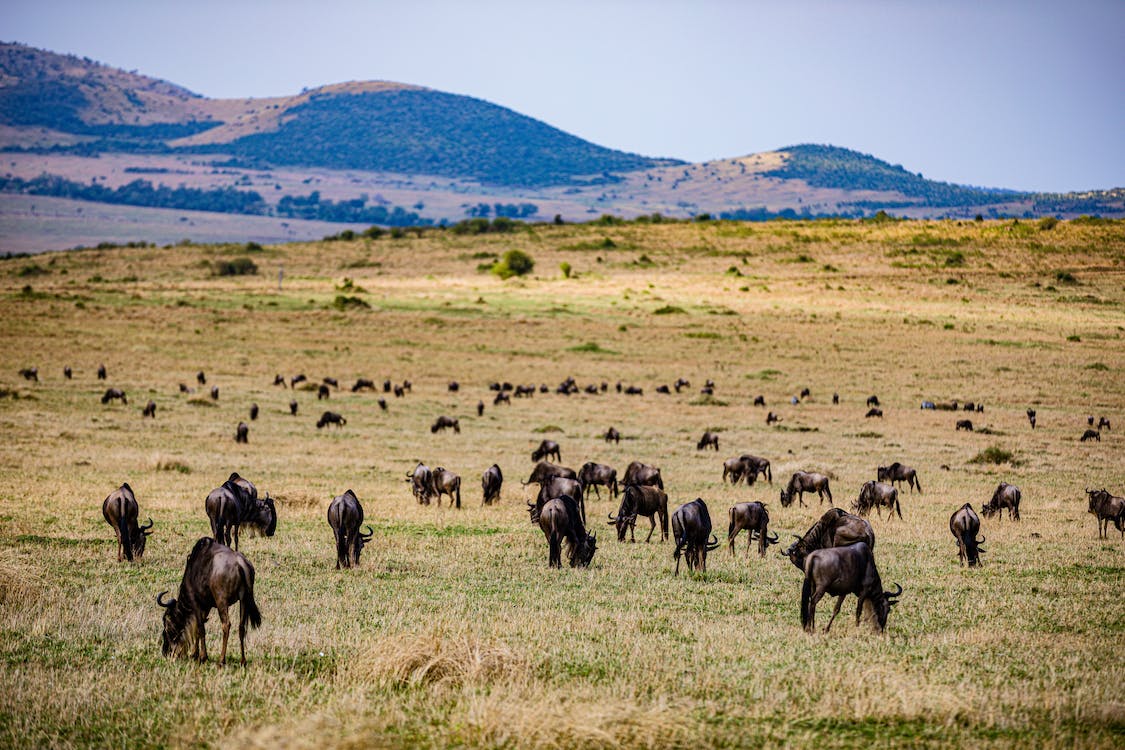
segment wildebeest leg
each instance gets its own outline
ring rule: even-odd
[[[824,489],[825,493],[827,494],[828,500],[830,504],[834,502],[830,488],[830,486],[826,485]]]
[[[240,525],[233,525],[233,533],[234,549],[237,551],[239,547],[239,543]],[[227,543],[229,547],[229,540]]]
[[[807,620],[805,626],[806,631],[810,633],[815,632],[815,616],[816,606],[826,592],[818,586],[809,598],[807,606]]]
[[[651,524],[649,533],[645,540],[645,544],[650,543],[651,537],[655,531],[656,525],[656,518],[655,514],[649,517],[650,519],[650,524]]]
[[[835,605],[833,613],[825,629],[825,633],[828,633],[833,623],[841,608],[843,602],[847,594],[844,594],[837,597],[836,605]]]
[[[226,660],[226,655],[230,628],[229,605],[224,603],[217,605],[218,612],[222,627],[222,642],[220,662],[220,666],[225,666]]]
[[[247,619],[241,616],[241,610],[246,606],[240,602],[240,624],[238,634],[239,632],[240,648],[240,665],[245,667],[246,663],[245,654],[245,637],[247,629],[246,624]]]
[[[866,600],[861,594],[858,598],[856,613],[856,626],[858,627],[860,624],[864,607]],[[842,603],[843,597],[842,595],[840,599]]]
[[[192,632],[195,638],[194,653],[198,661],[205,663],[208,659],[206,648],[206,641],[205,624],[203,619],[193,616]]]
[[[630,531],[630,543],[635,543],[635,526],[636,520],[635,518],[628,522]]]

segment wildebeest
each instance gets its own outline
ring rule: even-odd
[[[659,516],[661,532],[660,542],[668,539],[668,525],[669,521],[667,496],[660,488],[641,485],[626,485],[617,516],[609,515],[609,524],[616,526],[618,541],[624,542],[626,527],[630,532],[631,542],[635,542],[635,525],[638,516],[647,516],[652,527],[644,542],[649,542],[656,527],[657,516]]]
[[[200,385],[206,385],[206,377],[204,371],[200,370],[197,374],[197,383]]]
[[[863,484],[854,506],[859,515],[866,515],[873,506],[881,518],[881,508],[885,505],[888,509],[888,514],[891,519],[896,511],[900,519],[902,518],[901,509],[898,496],[898,490],[893,486],[882,482],[868,481]]]
[[[542,394],[546,394],[550,392],[550,387],[544,383],[539,385],[539,392]]]
[[[420,461],[412,472],[407,473],[407,479],[411,484],[412,493],[419,504],[424,504],[429,505],[436,492],[433,481],[433,475],[431,470]]]
[[[393,388],[393,393],[396,398],[400,398],[404,397],[405,393],[405,389],[399,385],[395,385]]]
[[[1088,512],[1096,516],[1098,523],[1099,538],[1107,538],[1109,523],[1113,523],[1121,533],[1123,539],[1125,539],[1125,498],[1111,495],[1104,488],[1100,490],[1085,490],[1089,497]]]
[[[332,500],[327,511],[327,521],[333,531],[336,544],[337,558],[336,569],[357,567],[362,549],[375,532],[369,524],[366,535],[361,528],[364,518],[364,512],[361,504],[353,490],[349,489]]]
[[[386,400],[381,397],[377,401],[378,405],[382,411],[388,411],[388,406]]]
[[[240,530],[242,526],[249,526],[259,531],[268,537],[272,537],[276,531],[277,514],[274,502],[268,495],[264,500],[258,499],[257,491],[253,484],[241,477],[237,472],[233,472],[225,483],[209,493],[205,501],[205,509],[211,524],[214,539],[229,546],[233,539],[234,549],[239,547]]]
[[[621,434],[616,428],[611,426],[606,432],[603,437],[605,442],[614,442],[615,444],[619,444],[621,438]]]
[[[1093,415],[1088,415],[1087,418],[1087,422],[1088,426],[1093,427],[1094,423],[1094,419],[1095,419]]]
[[[296,416],[298,409],[298,403],[295,399],[290,401],[289,406],[291,415]]]
[[[1027,409],[1026,413],[1030,424],[1032,429],[1035,429],[1036,425],[1036,410],[1031,409]]]
[[[1092,429],[1087,429],[1083,434],[1080,439],[1081,443],[1091,439],[1101,442],[1100,432],[1096,430]],[[104,404],[104,398],[103,401]]]
[[[974,402],[965,402],[962,407],[963,411],[973,412],[976,411],[976,406]]]
[[[771,485],[772,483],[772,472],[770,462],[764,458],[748,454],[744,454],[738,458],[742,463],[744,476],[749,486],[752,485],[756,480],[759,475],[764,476]]]
[[[101,398],[101,403],[106,404],[115,399],[119,399],[124,404],[128,404],[126,394],[123,390],[115,388],[108,388]]]
[[[875,624],[880,632],[885,630],[888,615],[897,598],[903,591],[899,585],[896,592],[884,591],[871,548],[863,541],[848,546],[820,549],[810,553],[805,561],[801,600],[801,625],[809,633],[815,632],[815,611],[817,603],[827,593],[838,597],[834,611],[824,632],[828,632],[847,595],[854,594],[858,599],[855,624],[859,626],[866,604],[873,611]]]
[[[459,419],[449,417],[444,415],[438,417],[436,421],[431,425],[431,433],[436,433],[439,431],[443,431],[448,428],[452,428],[455,433],[460,433]]]
[[[388,393],[392,392],[392,382],[388,379],[383,381],[383,392]]]
[[[621,481],[621,485],[635,484],[653,486],[659,487],[661,490],[665,489],[660,469],[643,463],[639,461],[633,461],[628,465]]]
[[[239,633],[241,664],[245,666],[245,637],[248,625],[255,629],[261,626],[261,616],[253,594],[255,572],[253,566],[243,555],[210,538],[202,538],[197,541],[188,557],[178,596],[165,602],[163,598],[167,591],[159,593],[155,601],[165,609],[163,617],[162,652],[165,656],[187,656],[202,662],[207,660],[205,622],[212,608],[218,609],[223,633],[220,665],[225,665],[230,626],[229,606],[240,601]]]
[[[775,412],[769,411],[766,418],[766,423],[767,425],[779,422],[780,418]]]
[[[964,430],[966,431],[971,431],[975,430],[971,421],[971,420],[965,419],[961,420],[957,420],[955,426],[956,431]]]
[[[826,548],[850,545],[860,541],[865,542],[872,550],[875,545],[875,537],[871,526],[867,520],[849,513],[839,508],[833,508],[825,512],[802,537],[795,537],[796,541],[780,554],[788,558],[799,569],[803,571],[807,556],[814,550]]]
[[[303,374],[299,374],[294,376],[290,380],[290,387],[295,388],[296,384],[301,383],[307,381],[307,377]]]
[[[729,480],[732,485],[736,485],[744,479],[745,468],[740,457],[733,457],[724,461],[722,479],[724,483]]]
[[[63,370],[64,378],[68,380],[72,379],[73,375],[73,371],[71,367],[69,366],[64,366]]]
[[[518,385],[515,387],[514,394],[516,398],[533,398],[536,390],[534,384],[527,385]]]
[[[489,505],[499,501],[503,482],[503,476],[500,468],[497,464],[493,464],[482,475],[483,504]]]
[[[256,403],[251,403],[249,411],[249,417],[251,421],[255,421],[259,414],[259,405]]]
[[[643,388],[635,386],[629,386],[624,389],[624,395],[643,395]]]
[[[597,395],[599,391],[596,384],[589,384],[583,388],[584,392],[591,395]]]
[[[529,484],[536,483],[540,484],[549,479],[555,477],[563,477],[573,479],[577,479],[577,472],[567,467],[557,465],[544,461],[540,461],[534,468],[531,473],[528,480],[521,483],[525,486]]]
[[[553,498],[544,505],[538,519],[540,527],[547,538],[549,545],[549,567],[561,568],[561,551],[562,541],[566,539],[568,551],[568,560],[571,567],[589,567],[596,550],[596,535],[587,534],[574,499],[568,496],[563,496],[558,498]]]
[[[1110,430],[1111,428],[1110,422],[1108,418],[1104,416],[1101,416],[1098,421],[1097,428],[1099,431],[1102,429]]]
[[[981,507],[986,518],[998,513],[1001,518],[1003,508],[1007,508],[1009,512],[1009,519],[1019,521],[1020,519],[1019,505],[1022,498],[1022,493],[1018,487],[1002,481],[996,489],[989,503]]]
[[[802,399],[810,397],[811,393],[809,388],[806,387],[801,390],[799,396]]]
[[[795,495],[800,505],[803,506],[803,492],[817,492],[819,501],[823,502],[826,496],[829,502],[833,502],[830,486],[829,477],[820,473],[799,471],[793,474],[785,490],[781,490],[780,497],[782,507],[789,507],[792,503]]]
[[[714,387],[709,385],[700,389],[700,395],[713,396],[714,392]]]
[[[154,400],[150,400],[145,406],[142,411],[142,418],[155,418],[157,405]]]
[[[477,407],[477,411],[478,417],[483,416],[485,406],[482,400],[478,402]]]
[[[666,385],[661,385],[655,388],[656,393],[660,394],[667,395],[671,393],[671,389]]]
[[[535,462],[553,457],[555,461],[561,461],[561,455],[558,443],[554,441],[544,439],[539,445],[531,454],[531,460]]]
[[[744,528],[748,532],[747,558],[754,540],[758,539],[759,555],[764,558],[769,545],[778,543],[779,537],[775,534],[771,537],[768,532],[769,516],[765,504],[758,502],[745,502],[734,505],[729,510],[728,543],[732,557],[735,553],[735,538]]]
[[[447,390],[450,392],[459,392],[459,383],[456,381],[449,381],[447,385]]]
[[[97,370],[97,380],[105,380],[107,377],[107,372],[106,368],[104,364],[100,364]]]
[[[511,404],[510,396],[506,393],[502,391],[497,392],[493,400],[493,405],[498,405],[502,403],[506,404],[510,406]]]
[[[322,428],[328,424],[335,424],[338,428],[347,424],[347,420],[340,414],[330,411],[325,411],[317,421],[316,426],[318,429]]]
[[[611,497],[617,497],[619,493],[616,470],[607,465],[592,462],[588,462],[581,467],[578,473],[578,478],[584,489],[584,500],[588,498],[589,489],[594,489],[596,496],[600,500],[599,486],[606,486],[610,493]]]
[[[836,392],[834,392],[832,397],[832,401],[833,405],[838,405],[839,403],[839,394]]]
[[[235,441],[239,443],[248,443],[248,425],[244,422],[240,421],[237,426],[236,430]]]
[[[317,400],[330,399],[330,389],[327,384],[318,384],[317,391]]]
[[[538,522],[543,507],[550,500],[558,497],[569,496],[574,500],[583,523],[586,521],[585,504],[583,497],[583,485],[579,480],[565,477],[553,477],[542,482],[535,503],[528,502],[528,509],[532,523]]]
[[[186,384],[182,382],[178,384],[179,392],[185,394],[189,394],[194,393],[194,389],[191,388]]]
[[[763,395],[759,395],[754,398],[753,402],[753,406],[760,406],[765,407],[766,403]]]
[[[872,417],[883,418],[883,413],[880,408],[871,407],[865,415],[865,418],[874,418]]]
[[[139,560],[143,557],[147,538],[154,523],[150,517],[147,525],[138,526],[139,507],[132,489],[128,483],[123,483],[120,487],[104,499],[102,509],[105,520],[114,530],[118,545],[117,560],[121,561],[123,556],[127,561]]]
[[[922,494],[922,489],[915,469],[904,465],[897,461],[885,467],[877,467],[877,481],[895,484],[906,481],[912,492],[916,488]]]
[[[880,402],[877,395],[872,395],[866,399],[866,406],[871,407],[880,407]]]
[[[682,388],[691,386],[689,381],[681,377],[677,379],[673,385],[673,386],[678,394]]]
[[[272,384],[275,386],[280,384],[284,389],[286,386],[286,382],[284,376],[280,374],[275,374],[274,380]]]
[[[970,567],[976,567],[980,565],[979,555],[985,551],[979,546],[984,543],[984,538],[977,539],[980,527],[980,520],[970,503],[966,503],[951,515],[949,524],[950,530],[957,541],[959,553],[959,560],[961,564],[966,564]]]
[[[33,367],[29,368],[20,369],[19,374],[27,380],[38,382],[39,381],[38,374],[38,367]]]
[[[697,444],[697,450],[702,450],[707,447],[712,447],[715,451],[719,451],[719,438],[718,434],[709,431],[705,431]]]
[[[364,378],[357,378],[356,382],[351,388],[351,392],[358,392],[362,390],[368,390],[375,391],[376,389],[375,383],[372,380]]]
[[[921,402],[920,408],[923,410],[935,410],[936,406],[934,402],[929,400],[925,400]]]
[[[461,508],[461,477],[457,474],[442,467],[437,467],[432,472],[432,479],[438,506],[440,507],[442,494],[449,494],[450,504],[459,509]]]
[[[706,573],[706,553],[715,549],[720,545],[712,534],[712,523],[706,503],[700,497],[677,508],[671,518],[672,530],[676,545],[673,555],[676,562],[674,575],[678,575],[680,556],[683,552],[688,569]]]
[[[219,389],[217,385],[213,385],[210,390],[210,395],[213,400],[219,400]]]
[[[321,382],[332,387],[338,389],[339,387],[338,379],[330,377],[324,377]]]

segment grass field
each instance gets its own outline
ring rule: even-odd
[[[545,747],[855,746],[1120,747],[1125,740],[1124,545],[1116,533],[1099,541],[1083,487],[1125,488],[1125,222],[1063,222],[1049,229],[1025,222],[863,224],[843,222],[538,226],[515,234],[467,237],[434,230],[419,237],[279,246],[252,253],[258,276],[214,277],[217,262],[247,254],[233,246],[85,251],[0,261],[0,746]],[[561,443],[563,464],[648,462],[661,467],[673,506],[702,496],[723,537],[728,506],[748,498],[769,503],[772,529],[789,541],[829,506],[780,508],[777,491],[798,468],[830,473],[836,506],[848,508],[876,466],[898,459],[917,468],[925,493],[902,494],[904,521],[872,518],[882,581],[905,588],[883,636],[853,625],[847,604],[829,635],[799,629],[800,572],[772,550],[765,559],[716,550],[704,575],[673,575],[672,543],[619,544],[602,520],[617,507],[604,497],[588,505],[599,548],[590,570],[548,570],[544,534],[528,523],[524,488],[532,450],[545,436]],[[202,499],[235,470],[277,499],[280,518],[276,537],[243,539],[242,551],[255,566],[263,626],[248,637],[248,666],[218,668],[218,618],[210,618],[210,664],[163,659],[157,592],[176,588],[193,541],[209,532]],[[988,551],[981,569],[959,568],[948,516],[965,501],[979,509],[1002,479],[1023,488],[1022,521],[983,519]],[[101,517],[101,500],[126,480],[156,527],[141,564],[116,563],[114,534]],[[357,570],[338,571],[325,509],[347,487],[356,491],[376,532]],[[313,391],[271,387],[274,375],[412,380],[413,392],[379,410],[376,395],[336,391],[324,405]],[[464,509],[416,505],[403,478],[417,460],[461,473]],[[567,377],[610,386],[604,396],[543,394],[493,407],[490,381],[555,385]],[[722,459],[748,452],[771,459],[775,483],[733,488],[720,482]],[[537,261],[532,276],[501,281],[477,268],[514,247]],[[506,474],[502,503],[481,507],[478,478],[495,461]],[[983,415],[919,410],[921,400],[983,402]],[[1111,418],[1100,442],[1079,443],[1088,414]],[[221,397],[177,392],[202,369]],[[252,401],[262,406],[245,446],[232,440]],[[441,413],[461,418],[462,433],[431,434],[427,427]],[[313,426],[324,407],[348,418],[342,430]],[[657,395],[654,387],[683,376],[693,383],[682,395]],[[128,391],[129,406],[99,404],[107,384]],[[720,432],[720,453],[694,449],[704,429]],[[993,445],[1013,455],[1002,465],[972,462]],[[871,394],[883,401],[884,419],[863,418]],[[644,387],[641,398],[616,394],[617,382]],[[767,428],[759,394],[783,421]],[[611,424],[624,434],[619,446],[599,439]],[[37,365],[41,383],[24,381],[17,371]],[[954,432],[954,420],[966,416],[979,431]],[[717,383],[713,399],[697,393],[707,377]],[[142,420],[139,409],[152,398],[157,419]],[[805,386],[812,396],[796,406],[788,400]],[[1037,408],[1039,428],[1030,430],[1025,409]]]

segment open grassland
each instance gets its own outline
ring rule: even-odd
[[[250,253],[260,275],[219,278],[210,268],[246,253],[235,247],[85,251],[0,262],[0,746],[202,745],[343,747],[1120,746],[1125,741],[1124,542],[1098,539],[1083,487],[1125,488],[1125,224],[1064,222],[1047,231],[1029,223],[814,223],[539,226],[510,235],[462,236],[434,230],[417,237],[280,246]],[[772,549],[766,559],[712,552],[706,575],[672,575],[671,543],[619,544],[601,520],[617,506],[604,497],[588,505],[599,548],[590,570],[548,570],[544,535],[528,524],[523,488],[533,447],[545,436],[561,443],[563,463],[646,461],[661,467],[673,506],[703,496],[722,538],[729,505],[747,499],[769,502],[773,531],[802,533],[828,506],[780,508],[776,492],[795,469],[829,472],[836,505],[847,508],[877,466],[897,459],[917,468],[925,493],[902,494],[904,520],[872,519],[883,581],[906,589],[884,636],[853,625],[847,604],[830,634],[805,635],[797,621],[801,573]],[[263,627],[249,636],[247,668],[167,661],[160,655],[158,591],[176,588],[193,541],[209,532],[202,499],[235,469],[278,500],[277,536],[242,540],[255,567]],[[959,568],[947,518],[965,501],[979,509],[1002,479],[1023,488],[1022,522],[983,519],[988,553],[980,570]],[[156,525],[143,563],[119,565],[100,501],[125,480]],[[360,497],[376,535],[357,570],[337,572],[325,508],[348,487]],[[418,459],[463,474],[465,508],[418,506],[403,479]],[[556,384],[566,377],[610,386],[604,396],[543,394],[494,408],[489,381]],[[721,460],[747,451],[771,459],[775,483],[733,488],[721,483]],[[514,247],[536,258],[533,275],[504,282],[476,268]],[[356,377],[413,381],[413,392],[379,410],[376,394],[348,392]],[[326,404],[313,391],[270,386],[275,373],[341,380]],[[502,503],[481,507],[478,477],[494,461],[505,471]],[[984,402],[983,415],[919,410],[921,400]],[[1089,413],[1113,420],[1100,442],[1079,443]],[[177,392],[202,369],[221,397]],[[245,446],[232,440],[252,401],[262,406]],[[441,413],[461,418],[462,433],[431,434],[428,426]],[[694,385],[681,395],[657,396],[654,388],[683,375]],[[343,413],[345,428],[314,428],[323,407]],[[770,428],[751,400],[760,393],[783,420]],[[106,385],[127,390],[129,406],[99,404]],[[694,450],[705,428],[720,433],[720,453]],[[971,462],[993,445],[1013,454],[1001,465]],[[866,397],[882,400],[885,418],[864,419]],[[954,432],[954,420],[966,417],[990,432]],[[642,398],[616,394],[616,382],[645,388]],[[618,446],[598,437],[612,424],[625,436]],[[41,383],[21,380],[17,370],[38,365]],[[211,616],[210,652],[217,657],[218,618]],[[717,382],[713,399],[697,393],[706,377]],[[139,410],[152,398],[158,418],[143,421]],[[1023,412],[1039,411],[1034,433]],[[812,398],[788,403],[805,386]]]

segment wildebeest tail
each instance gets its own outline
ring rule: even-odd
[[[350,562],[351,558],[349,552],[349,546],[346,532],[341,528],[335,530],[337,554],[338,562],[350,566]]]
[[[460,483],[458,482],[455,493],[456,504],[456,508],[461,509],[461,496]]]
[[[767,478],[769,483],[772,484],[772,472],[770,464],[767,462],[766,466]]]
[[[807,628],[809,623],[809,612],[813,588],[812,577],[806,574],[802,587],[800,619],[803,628]]]
[[[728,512],[729,519],[728,532],[728,543],[732,556],[734,553],[734,542],[736,530],[735,529],[735,517],[734,508],[732,507]]]
[[[900,503],[898,498],[896,495],[895,500],[895,510],[901,520],[903,517],[901,511]]]
[[[240,566],[240,574],[245,592],[241,602],[241,617],[244,622],[248,622],[253,629],[259,628],[262,621],[261,614],[254,599],[253,586],[253,573],[248,575],[246,570]]]
[[[124,514],[122,506],[124,504],[118,501],[118,529],[125,556],[128,561],[133,561],[133,543]]]
[[[920,483],[920,479],[918,477],[916,473],[914,476],[914,483],[920,494],[922,494],[922,488]]]

